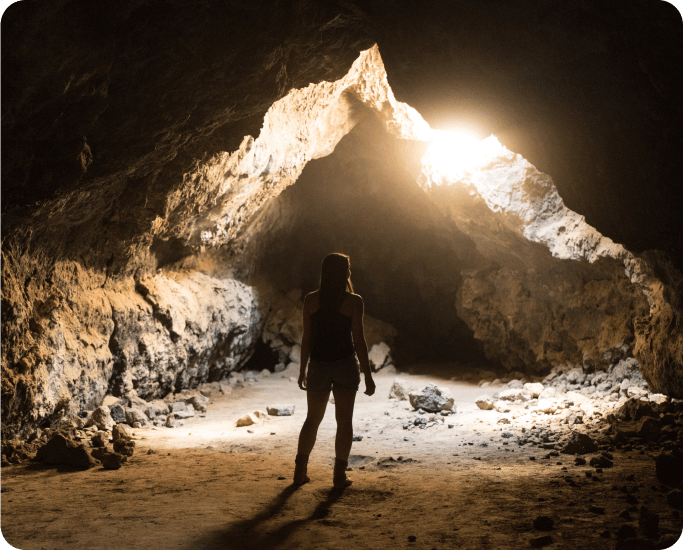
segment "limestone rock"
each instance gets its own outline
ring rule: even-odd
[[[542,383],[526,383],[523,387],[525,393],[529,394],[533,398],[538,398],[545,389]]]
[[[294,415],[295,405],[291,404],[289,405],[271,405],[267,407],[267,411],[268,415],[273,416],[289,416]]]
[[[109,408],[104,406],[100,406],[93,412],[90,418],[89,425],[95,425],[98,429],[103,430],[111,430],[114,424]]]
[[[126,421],[129,425],[133,426],[134,423],[139,422],[143,426],[147,424],[148,420],[147,416],[144,411],[139,409],[133,408],[125,408],[125,417]]]
[[[60,464],[79,469],[88,469],[97,465],[85,448],[83,444],[77,444],[60,434],[56,434],[47,443],[38,449],[36,456],[36,460],[44,464]]]
[[[436,384],[430,384],[419,391],[413,391],[409,392],[409,399],[411,406],[415,409],[422,409],[429,412],[438,412],[444,410],[454,410],[454,400],[447,390],[439,388]]]
[[[475,402],[479,409],[484,410],[494,410],[494,401],[489,395],[483,395],[477,398],[476,398]]]
[[[113,443],[121,439],[126,440],[131,440],[132,436],[126,425],[122,424],[118,424],[113,427],[112,432],[112,437]]]

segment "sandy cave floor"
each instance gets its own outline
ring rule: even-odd
[[[298,433],[307,412],[305,395],[290,378],[276,374],[226,396],[214,396],[205,416],[185,420],[182,428],[135,429],[136,453],[120,470],[94,469],[76,472],[27,463],[2,469],[2,533],[8,542],[21,550],[182,548],[187,549],[344,548],[462,548],[485,549],[529,548],[531,539],[550,534],[554,543],[547,548],[597,549],[614,547],[618,528],[626,523],[638,530],[638,512],[617,487],[628,486],[639,502],[660,515],[660,539],[680,536],[683,521],[666,503],[664,489],[656,480],[652,452],[614,450],[614,467],[590,478],[584,474],[594,468],[574,465],[573,456],[545,457],[549,451],[501,438],[502,430],[515,432],[548,422],[545,414],[525,422],[509,414],[478,410],[473,400],[484,392],[476,385],[442,380],[424,375],[399,375],[417,384],[435,382],[452,390],[458,412],[439,425],[424,429],[403,430],[403,422],[415,415],[408,402],[387,399],[394,375],[376,374],[377,392],[372,398],[358,392],[353,430],[364,437],[352,447],[353,485],[342,492],[331,488],[335,425],[333,405],[329,404],[308,469],[312,482],[296,489],[291,483]],[[297,409],[292,417],[273,417],[262,425],[235,428],[237,417],[274,403],[294,403]],[[549,515],[555,522],[552,532],[535,531],[531,521],[539,515]],[[605,515],[589,511],[590,505],[604,508]],[[618,516],[631,507],[630,522]],[[504,426],[496,422],[505,416],[513,423]],[[610,538],[599,536],[608,529]]]

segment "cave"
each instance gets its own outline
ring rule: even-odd
[[[176,546],[192,548],[340,547],[511,548],[529,547],[668,548],[679,539],[683,525],[683,225],[680,220],[683,137],[683,22],[677,9],[663,1],[567,3],[440,1],[426,5],[375,1],[222,3],[211,0],[93,4],[79,0],[25,1],[9,6],[2,20],[2,471],[3,537],[16,548],[41,545],[101,548]],[[353,285],[365,302],[364,326],[377,393],[357,396],[350,468],[355,483],[343,491],[331,488],[335,399],[329,404],[309,466],[312,483],[290,486],[298,434],[306,414],[306,394],[299,389],[303,297],[318,288],[321,260],[332,251],[350,256]]]

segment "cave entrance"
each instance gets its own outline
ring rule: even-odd
[[[483,262],[472,240],[460,231],[417,184],[422,158],[428,145],[423,142],[400,140],[390,135],[372,110],[355,101],[352,108],[356,125],[339,143],[329,156],[308,162],[296,183],[266,204],[255,222],[248,245],[254,272],[266,277],[284,294],[298,288],[305,294],[317,288],[321,259],[330,252],[337,251],[350,255],[356,291],[364,297],[367,314],[395,327],[399,333],[391,344],[397,366],[421,370],[445,366],[444,375],[464,366],[498,367],[485,357],[481,344],[457,313],[456,302],[461,283],[460,271],[474,268]]]

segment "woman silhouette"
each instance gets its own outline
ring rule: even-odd
[[[372,377],[363,327],[364,304],[361,296],[353,293],[349,256],[333,253],[325,257],[322,263],[319,289],[307,295],[304,300],[303,311],[303,334],[301,346],[301,368],[298,383],[300,388],[307,391],[308,410],[306,419],[300,433],[295,464],[294,483],[300,485],[311,480],[307,475],[307,465],[310,453],[315,443],[318,428],[323,418],[331,390],[333,392],[337,425],[333,482],[334,488],[344,488],[351,484],[345,473],[352,444],[353,431],[352,418],[356,394],[360,383],[359,361],[365,377],[366,395],[374,395],[375,385]]]

